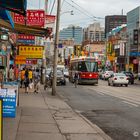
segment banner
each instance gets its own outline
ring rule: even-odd
[[[55,23],[56,16],[52,15],[45,15],[46,20],[46,24]]]
[[[23,39],[28,40],[35,40],[35,36],[31,35],[18,34],[18,39],[19,39],[23,40],[21,39],[25,40]]]
[[[42,59],[43,57],[44,46],[28,46],[24,45],[26,46],[19,46],[19,55],[24,56],[27,58]]]
[[[30,26],[35,26],[44,27],[45,21],[45,11],[43,10],[27,10],[26,24]],[[14,22],[20,24],[25,24],[25,17],[19,14],[15,13],[14,14]]]
[[[15,64],[26,64],[26,57],[24,56],[17,55],[15,59]]]

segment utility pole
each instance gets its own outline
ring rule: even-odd
[[[59,40],[59,33],[60,19],[60,12],[61,8],[60,10],[61,6],[60,8],[61,2],[61,0],[57,0],[57,12],[56,27],[55,39],[54,44],[54,56],[53,71],[53,80],[52,91],[52,95],[55,96],[56,94],[56,84],[57,76],[56,78],[57,70],[57,65],[58,51],[57,46],[58,48]]]
[[[41,83],[44,84],[45,82],[45,76],[46,74],[45,73],[46,69],[45,71],[46,67],[46,46],[44,46],[43,56],[42,63],[42,67],[41,71],[42,69],[41,74]],[[45,0],[45,15],[47,15],[48,4],[48,0]],[[46,24],[46,23],[45,22],[45,24]],[[46,25],[45,26],[46,28]]]

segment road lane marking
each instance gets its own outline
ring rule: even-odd
[[[96,92],[101,95],[106,95],[102,92]]]
[[[122,102],[133,106],[138,107],[138,105],[130,102],[124,101],[122,101]]]
[[[98,90],[96,89],[92,89],[98,93],[100,92],[101,93],[105,95],[109,95],[113,97],[119,98],[120,99],[127,100],[129,102],[133,102],[135,105],[135,103],[140,105],[140,101],[138,101],[135,99],[131,97],[127,97],[124,95],[125,96],[118,94],[119,95],[115,94],[111,94],[113,93],[109,91],[102,91],[104,90],[100,91],[99,92],[99,88]]]

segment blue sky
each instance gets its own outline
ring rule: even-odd
[[[104,17],[107,15],[116,15],[121,14],[123,8],[123,13],[125,14],[131,10],[139,6],[140,6],[140,0],[118,0],[120,1],[112,0],[61,0],[63,4],[62,3],[61,16],[61,28],[66,27],[72,24],[79,26],[85,27],[94,22],[101,22],[101,23],[104,27]],[[28,8],[31,9],[44,9],[44,6],[45,0],[27,0],[28,2]],[[54,0],[49,0],[49,4],[48,11],[50,12]],[[55,6],[52,13],[52,14],[56,14],[56,4]],[[73,10],[74,15],[69,15],[71,14],[66,11],[70,11]]]

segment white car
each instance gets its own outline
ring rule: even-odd
[[[102,75],[102,79],[105,80],[106,80],[115,72],[111,71],[105,71]]]
[[[108,80],[108,85],[110,86],[111,85],[115,86],[116,85],[122,85],[120,86],[125,85],[127,88],[129,81],[129,80],[127,76],[125,74],[121,73],[115,73],[111,75]]]
[[[64,69],[63,72],[65,77],[68,78],[69,77],[69,73],[68,69]]]

